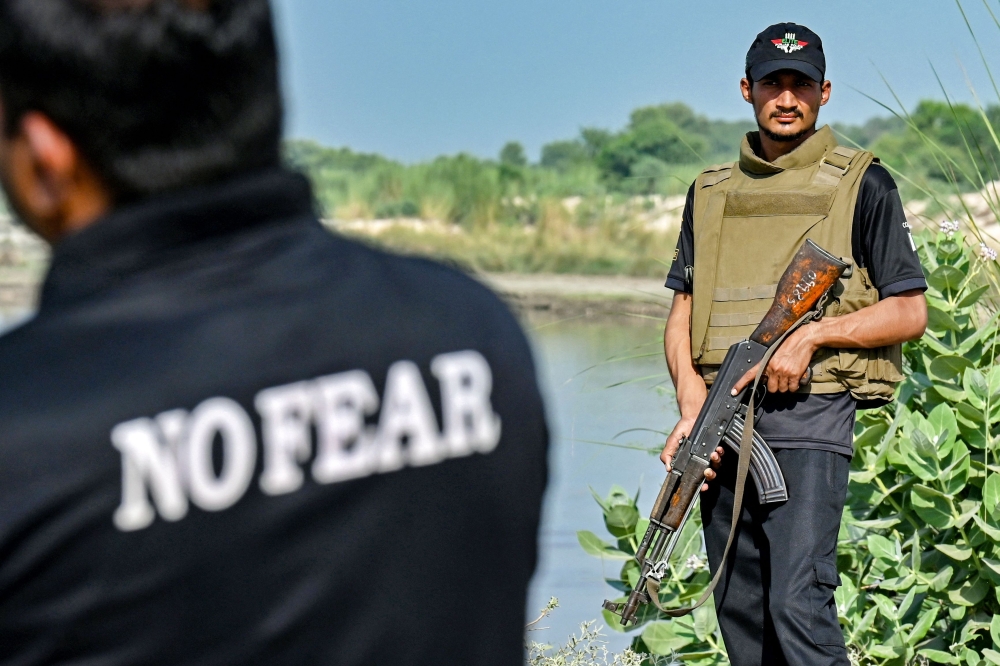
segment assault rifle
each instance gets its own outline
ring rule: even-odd
[[[697,501],[711,454],[724,442],[738,453],[739,458],[732,528],[723,558],[724,563],[732,542],[741,509],[744,484],[748,470],[752,477],[761,503],[781,502],[788,498],[784,478],[772,451],[752,429],[758,385],[767,362],[786,336],[805,322],[818,317],[831,289],[851,268],[849,261],[838,259],[808,239],[794,257],[778,283],[773,303],[761,322],[748,339],[731,346],[691,431],[692,435],[681,439],[670,469],[651,510],[649,527],[635,555],[641,568],[638,582],[625,603],[604,602],[604,608],[620,616],[622,626],[636,621],[636,614],[642,604],[651,603],[672,617],[687,614],[705,602],[714,590],[724,566],[720,566],[707,590],[691,608],[664,609],[658,598],[659,582],[667,572],[669,559],[684,525]],[[740,378],[758,363],[759,367],[755,381],[734,397],[730,393]]]

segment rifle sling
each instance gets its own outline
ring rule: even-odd
[[[680,617],[691,613],[702,605],[710,598],[721,578],[738,525],[741,514],[746,481],[750,465],[753,442],[755,407],[755,396],[758,386],[770,359],[786,338],[801,325],[815,317],[816,311],[810,310],[796,321],[786,332],[781,335],[767,351],[760,362],[751,390],[749,403],[740,445],[731,528],[720,564],[707,588],[696,602],[691,607],[667,609],[662,606],[659,599],[660,582],[649,577],[646,581],[646,590],[651,602],[662,612],[670,617]]]

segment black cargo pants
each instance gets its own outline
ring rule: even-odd
[[[723,576],[714,594],[723,637],[733,666],[848,666],[849,662],[836,611],[833,592],[840,582],[836,567],[836,542],[846,495],[850,461],[846,456],[831,452],[801,449],[774,450],[788,486],[789,500],[775,505],[759,505],[752,481],[748,478],[741,519]],[[718,478],[702,496],[701,507],[708,557],[713,573],[719,565],[731,525],[737,456],[728,450]]]

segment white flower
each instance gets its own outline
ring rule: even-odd
[[[946,220],[941,222],[939,225],[940,232],[945,234],[946,238],[951,239],[960,228],[960,222],[957,220],[950,221]]]
[[[980,243],[980,257],[985,261],[996,261],[998,257],[998,251],[989,247],[984,243]]]
[[[706,562],[697,554],[693,554],[685,561],[685,566],[693,570],[699,570],[705,568]]]

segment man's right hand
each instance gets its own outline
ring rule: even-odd
[[[659,457],[669,473],[672,464],[672,460],[675,456],[682,438],[689,435],[696,419],[695,417],[682,417],[675,426],[670,434],[667,438],[665,446]]]

